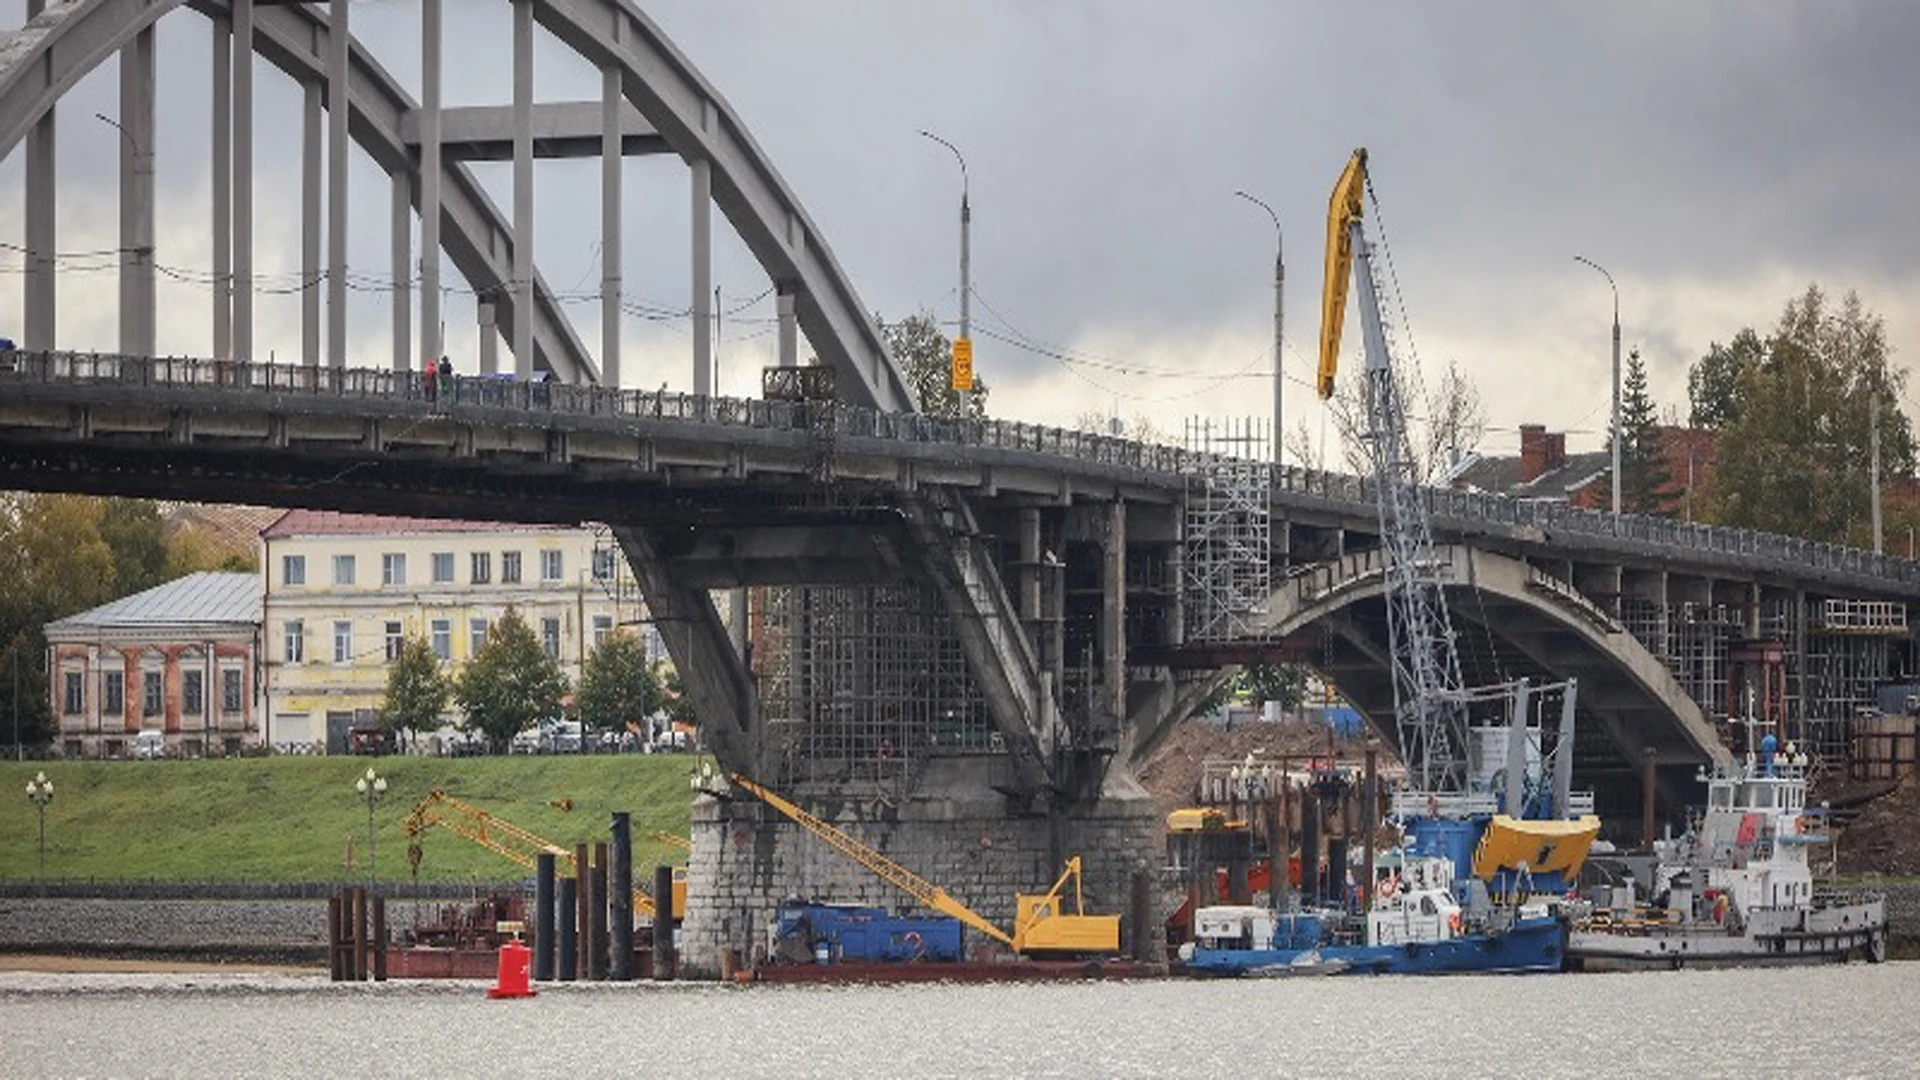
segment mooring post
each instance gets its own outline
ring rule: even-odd
[[[609,972],[609,910],[613,901],[609,888],[609,845],[604,842],[596,842],[593,852],[594,858],[592,875],[593,893],[589,939],[591,946],[590,977],[598,982],[607,979]]]
[[[575,846],[575,874],[576,880],[575,927],[576,979],[587,980],[593,978],[592,963],[592,930],[594,923],[592,912],[594,900],[593,875],[589,844],[582,843]]]
[[[1647,853],[1652,853],[1655,836],[1657,769],[1657,754],[1655,748],[1647,747],[1643,749],[1642,776],[1642,826],[1641,849]]]
[[[555,914],[556,856],[551,852],[542,852],[536,856],[536,890],[534,924],[533,978],[539,981],[553,981],[555,974],[555,958],[558,944],[555,935]]]
[[[336,982],[345,981],[346,975],[343,959],[343,919],[342,915],[343,895],[338,893],[328,898],[327,910],[329,953],[329,969],[330,981]]]
[[[372,924],[372,979],[377,982],[387,981],[388,970],[386,907],[384,897],[376,894],[371,900]]]
[[[351,981],[361,981],[365,979],[369,970],[368,959],[368,897],[366,889],[361,886],[355,886],[352,891],[352,932],[353,940]]]
[[[1361,795],[1361,815],[1364,832],[1363,841],[1364,870],[1361,884],[1363,892],[1361,903],[1363,913],[1371,910],[1375,893],[1375,834],[1379,818],[1377,780],[1377,742],[1370,734],[1365,741],[1363,784]]]
[[[558,900],[557,905],[558,927],[555,935],[557,954],[556,979],[561,982],[574,981],[576,975],[577,953],[576,927],[578,879],[573,876],[558,879]]]
[[[633,883],[630,816],[627,812],[616,812],[612,815],[611,880],[609,884],[612,962],[612,978],[617,981],[631,981],[634,977],[634,914],[632,904]]]
[[[654,878],[655,913],[652,932],[653,938],[653,979],[660,981],[668,981],[674,978],[675,966],[672,905],[673,886],[672,867],[667,865],[657,865]]]

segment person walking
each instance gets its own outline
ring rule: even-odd
[[[437,373],[438,366],[436,362],[431,362],[424,366],[421,378],[425,397],[430,405],[436,401]]]
[[[451,399],[457,401],[457,389],[453,381],[453,372],[449,358],[443,354],[438,363],[438,382],[449,394]]]

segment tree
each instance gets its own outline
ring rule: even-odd
[[[629,731],[646,732],[647,719],[662,706],[663,696],[661,687],[636,636],[624,629],[610,635],[592,650],[585,663],[577,696],[578,715],[584,730]]]
[[[988,387],[976,374],[972,391],[953,390],[951,383],[951,342],[941,332],[930,314],[923,312],[891,324],[876,316],[878,327],[895,361],[901,368],[923,414],[939,418],[980,420],[985,418]]]
[[[1259,663],[1243,669],[1238,679],[1237,688],[1257,708],[1269,701],[1278,702],[1283,710],[1289,711],[1297,707],[1304,699],[1306,688],[1306,674],[1299,666]]]
[[[1888,347],[1881,318],[1866,311],[1856,295],[1849,293],[1836,311],[1816,285],[1787,304],[1762,360],[1742,370],[1737,381],[1732,419],[1721,433],[1706,510],[1714,522],[1831,542],[1862,544],[1868,533],[1870,415],[1874,398],[1878,399],[1883,475],[1912,475],[1914,447],[1910,423],[1897,404],[1905,375],[1887,368]]]
[[[693,725],[698,721],[692,700],[677,669],[667,664],[664,677],[660,680],[663,687],[663,706],[671,723]]]
[[[568,685],[564,675],[515,608],[509,607],[492,629],[480,651],[470,659],[456,681],[453,693],[465,716],[462,728],[484,735],[495,753],[505,752],[512,737],[543,719],[559,716]]]
[[[1394,368],[1393,380],[1407,432],[1408,452],[1413,455],[1413,475],[1419,483],[1434,483],[1453,466],[1457,451],[1475,448],[1486,434],[1486,412],[1476,387],[1461,374],[1456,364],[1450,360],[1433,395],[1410,393],[1423,387],[1405,370]],[[1333,395],[1323,404],[1340,439],[1339,461],[1317,444],[1321,441],[1303,422],[1287,439],[1291,460],[1319,469],[1343,468],[1350,473],[1367,476],[1373,475],[1371,419],[1365,399],[1366,380],[1362,374],[1337,382]]]
[[[1448,360],[1438,390],[1428,401],[1424,443],[1416,443],[1424,452],[1419,475],[1429,482],[1435,481],[1453,468],[1461,452],[1475,448],[1486,434],[1486,411],[1476,386],[1462,376],[1455,361]]]
[[[48,710],[43,627],[48,622],[102,604],[113,598],[114,555],[100,534],[101,500],[69,495],[0,495],[0,640],[5,646],[0,677],[5,679],[6,693],[0,693],[0,708],[7,711],[0,738],[11,741],[17,728],[22,744],[42,744],[54,737],[53,720]],[[19,690],[17,714],[12,689],[17,674]]]
[[[1665,490],[1672,481],[1658,422],[1657,409],[1648,392],[1645,365],[1636,348],[1631,352],[1623,385],[1621,404],[1621,487],[1623,510],[1640,514],[1659,514],[1664,512]]]
[[[384,699],[379,713],[381,728],[387,732],[425,733],[438,728],[452,696],[452,688],[442,669],[438,658],[425,638],[409,635],[403,642],[399,654],[390,667]]]
[[[1737,397],[1740,378],[1747,371],[1757,368],[1765,358],[1768,348],[1751,328],[1742,328],[1727,346],[1711,343],[1708,353],[1689,369],[1688,385],[1691,426],[1716,430],[1725,429],[1737,416]]]
[[[165,529],[158,505],[149,499],[107,498],[102,504],[98,529],[101,537],[114,554],[114,596],[123,597],[150,589],[168,580]]]

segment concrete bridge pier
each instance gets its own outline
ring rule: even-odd
[[[1090,913],[1122,915],[1122,951],[1132,952],[1136,934],[1145,933],[1146,956],[1164,956],[1165,937],[1157,908],[1146,926],[1133,926],[1128,907],[1136,874],[1158,874],[1161,823],[1152,799],[1124,769],[1110,770],[1100,800],[1087,808],[1014,816],[999,786],[1006,780],[1004,760],[981,756],[931,759],[916,790],[902,800],[818,799],[805,801],[806,808],[931,882],[1011,934],[1016,893],[1043,893],[1058,876],[1068,856],[1083,855],[1084,900]],[[727,952],[743,965],[765,957],[778,904],[791,895],[826,902],[863,904],[926,914],[925,906],[749,795],[724,789],[697,798],[693,811],[687,911],[682,933],[684,973],[693,978],[719,978]],[[1005,954],[1005,947],[968,928],[963,933],[968,957]]]

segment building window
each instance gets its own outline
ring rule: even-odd
[[[184,670],[182,674],[182,716],[187,717],[204,715],[205,709],[203,679],[203,673],[198,670]]]
[[[387,553],[382,555],[382,584],[389,587],[404,586],[407,582],[407,561],[405,553]]]
[[[547,656],[557,660],[560,654],[561,644],[561,623],[559,618],[541,618],[541,636],[543,648]]]
[[[564,567],[563,552],[556,550],[541,551],[541,580],[547,582],[557,582],[562,580],[564,575]]]
[[[84,674],[80,672],[66,672],[64,679],[64,714],[69,715],[79,715],[85,711]]]
[[[337,664],[350,663],[353,657],[352,634],[352,623],[348,621],[334,621],[333,626],[333,661]]]
[[[284,555],[283,560],[283,567],[282,578],[284,586],[304,586],[306,582],[306,564],[304,555]]]
[[[592,621],[592,643],[594,648],[599,648],[612,633],[613,625],[613,618],[608,615],[594,615]]]
[[[143,715],[152,716],[161,714],[164,706],[163,697],[163,676],[161,672],[150,671],[142,673],[143,691]]]
[[[235,714],[242,712],[243,704],[244,672],[241,668],[226,668],[221,671],[222,681],[222,709],[224,713]]]
[[[472,584],[489,584],[491,579],[491,554],[487,552],[472,552],[471,557],[471,571],[470,580]]]
[[[454,555],[450,552],[437,552],[432,554],[432,582],[438,584],[451,583],[454,579]]]
[[[284,635],[283,656],[284,662],[291,664],[301,663],[304,659],[304,629],[302,620],[288,620],[284,625]]]
[[[103,714],[110,717],[124,716],[124,674],[120,672],[108,672],[103,675]]]
[[[487,639],[489,623],[485,618],[471,618],[469,625],[470,640],[469,651],[469,657],[477,656],[484,647]]]
[[[615,551],[610,548],[596,548],[593,552],[593,559],[592,576],[597,581],[610,581],[614,579],[616,572]]]
[[[390,663],[398,660],[404,645],[404,638],[402,622],[396,621],[387,621],[384,625],[385,651],[385,658]]]
[[[451,632],[450,619],[435,619],[430,622],[430,644],[433,652],[441,662],[448,662],[451,657]]]
[[[356,557],[352,555],[335,555],[332,560],[333,570],[333,585],[338,586],[353,586],[356,582]]]
[[[521,551],[506,551],[501,553],[501,584],[519,584],[521,580],[521,568],[522,562]]]

